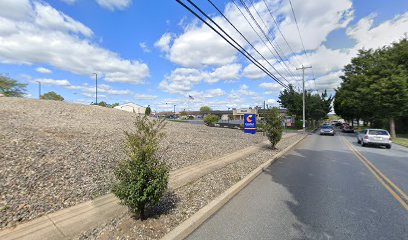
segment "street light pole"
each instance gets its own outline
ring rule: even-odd
[[[95,76],[96,83],[95,88],[96,94],[95,98],[96,96],[95,101],[96,106],[98,103],[98,93],[97,89],[98,89],[97,83],[98,77],[97,73],[93,73]]]
[[[39,100],[41,97],[41,83],[42,82],[38,81],[37,82],[39,86]]]
[[[175,109],[176,105],[174,105],[174,117],[176,116],[175,112],[176,113]]]
[[[303,92],[303,131],[305,134],[305,88],[304,73],[305,69],[310,68],[312,68],[312,66],[310,66],[306,67],[302,65],[302,67],[300,68],[296,68],[296,70],[302,70],[302,84],[303,90],[302,88]]]

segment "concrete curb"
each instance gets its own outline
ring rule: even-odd
[[[305,139],[309,135],[305,134],[302,138],[298,140],[274,156],[269,160],[258,167],[250,173],[244,178],[235,184],[215,199],[201,209],[174,229],[164,236],[161,240],[180,240],[185,238],[189,235],[216,212],[221,208],[231,199],[244,188],[277,159],[279,158],[288,152],[300,142]]]
[[[102,223],[106,220],[118,216],[127,211],[127,207],[120,205],[119,200],[111,193],[92,200],[55,212],[46,215],[21,224],[13,228],[8,228],[0,231],[0,239],[11,240],[19,239],[38,240],[70,239],[87,230]],[[223,156],[211,159],[180,169],[170,172],[169,188],[176,189],[209,173],[223,167],[255,152],[267,144],[264,142],[259,144],[249,147],[240,150]],[[293,134],[288,134],[284,137],[291,137]]]

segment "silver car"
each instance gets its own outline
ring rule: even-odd
[[[334,136],[335,135],[335,131],[333,127],[328,125],[324,125],[320,127],[320,135],[330,135]]]
[[[386,130],[380,129],[366,129],[358,133],[357,138],[357,142],[363,146],[369,145],[384,146],[388,149],[392,148],[391,147],[390,133]]]

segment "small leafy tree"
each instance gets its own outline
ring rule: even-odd
[[[0,75],[0,94],[2,94],[7,97],[23,97],[25,93],[27,84],[18,83],[17,81],[6,76],[4,76]]]
[[[282,136],[283,129],[282,122],[282,118],[280,114],[279,109],[274,107],[275,108],[267,109],[266,111],[263,117],[264,117],[264,130],[267,136],[267,137],[271,144],[273,149],[275,149],[276,144],[281,140]]]
[[[211,114],[207,114],[209,115],[205,116],[204,121],[205,124],[210,125],[210,126],[215,124],[216,123],[220,120],[220,117],[216,116],[218,115]]]
[[[146,116],[150,116],[151,112],[151,109],[149,105],[145,110],[145,114]]]
[[[210,113],[212,109],[208,106],[202,106],[200,109],[201,114],[205,115]]]
[[[122,203],[128,206],[134,213],[139,214],[141,220],[145,220],[145,210],[147,206],[152,206],[157,204],[167,189],[169,174],[169,167],[162,161],[157,153],[159,149],[159,144],[164,135],[162,131],[165,125],[164,119],[160,120],[151,120],[146,116],[142,117],[137,117],[135,123],[135,133],[125,132],[126,138],[126,148],[127,158],[121,162],[115,172],[115,175],[118,181],[113,188],[113,193],[120,199]]]
[[[42,95],[41,95],[40,99],[47,100],[64,101],[64,98],[60,95],[52,91],[47,93],[46,93]]]

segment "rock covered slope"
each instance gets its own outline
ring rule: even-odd
[[[109,192],[113,177],[113,171],[118,161],[124,158],[123,147],[124,131],[132,131],[135,115],[124,111],[94,106],[52,101],[1,97],[0,102],[0,159],[1,163],[0,172],[0,228],[40,216],[47,213],[71,206]],[[168,122],[165,132],[167,136],[163,143],[161,155],[173,170],[182,167],[207,159],[224,155],[266,140],[262,135],[247,135],[237,130],[213,128],[202,125]]]

